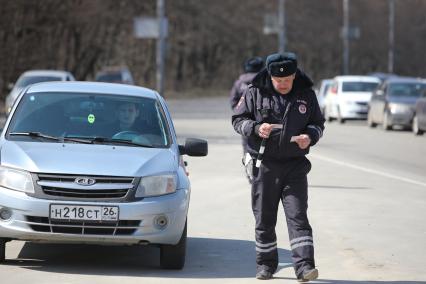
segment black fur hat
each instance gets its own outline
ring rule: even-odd
[[[270,75],[276,77],[286,77],[291,75],[295,73],[297,69],[297,59],[295,54],[291,52],[287,52],[283,53],[277,53],[269,55],[266,60],[266,67]]]
[[[256,56],[248,59],[244,62],[244,71],[248,73],[256,73],[260,71],[264,66],[264,61],[262,57],[260,57]]]

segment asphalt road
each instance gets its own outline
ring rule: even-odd
[[[426,137],[415,137],[412,133],[404,131],[386,132],[380,129],[369,129],[364,122],[349,122],[344,125],[332,123],[327,124],[324,138],[311,151],[309,155],[313,168],[309,175],[310,189],[309,217],[313,228],[317,265],[321,275],[318,283],[354,284],[363,283],[426,283]],[[206,138],[209,142],[209,155],[204,158],[186,157],[192,183],[192,195],[189,217],[187,259],[185,268],[181,271],[164,271],[159,268],[158,248],[145,247],[114,247],[32,244],[15,241],[7,244],[7,262],[0,266],[0,283],[11,283],[175,283],[259,283],[255,278],[254,223],[250,207],[250,188],[244,176],[240,161],[241,155],[240,137],[234,133],[230,123],[230,113],[226,98],[168,101],[173,116],[180,141],[187,137]],[[281,208],[277,227],[280,268],[271,283],[295,283],[283,210]]]

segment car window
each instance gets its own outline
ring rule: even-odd
[[[420,97],[422,94],[426,89],[426,84],[422,83],[394,83],[389,86],[389,95],[395,97]]]
[[[326,84],[324,87],[322,95],[324,96],[322,97],[326,97],[329,89],[331,85],[332,84]]]
[[[60,81],[62,80],[61,77],[51,76],[25,76],[21,78],[20,78],[16,84],[17,87],[22,88],[23,88],[31,84],[50,81]]]
[[[30,141],[30,137],[8,135],[11,133],[38,132],[48,135],[58,137],[90,138],[97,137],[120,140],[126,140],[155,147],[167,147],[170,143],[169,127],[160,103],[156,99],[128,96],[117,96],[104,94],[62,93],[26,93],[19,103],[6,133],[8,139],[18,139]]]
[[[123,81],[121,73],[106,73],[108,74],[104,74],[97,76],[96,81],[103,82],[117,82],[119,83]]]
[[[342,87],[342,92],[370,92],[374,91],[377,87],[379,83],[373,82],[343,82]]]

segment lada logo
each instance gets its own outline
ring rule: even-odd
[[[89,186],[95,184],[96,182],[96,180],[92,178],[84,177],[78,177],[73,181],[79,185],[85,186]]]

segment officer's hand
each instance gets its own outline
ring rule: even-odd
[[[301,134],[301,135],[295,137],[294,140],[298,145],[300,149],[305,149],[310,146],[311,140],[309,136],[310,135],[305,134]]]
[[[259,127],[259,136],[262,138],[268,138],[272,130],[273,126],[272,124],[264,123]]]

